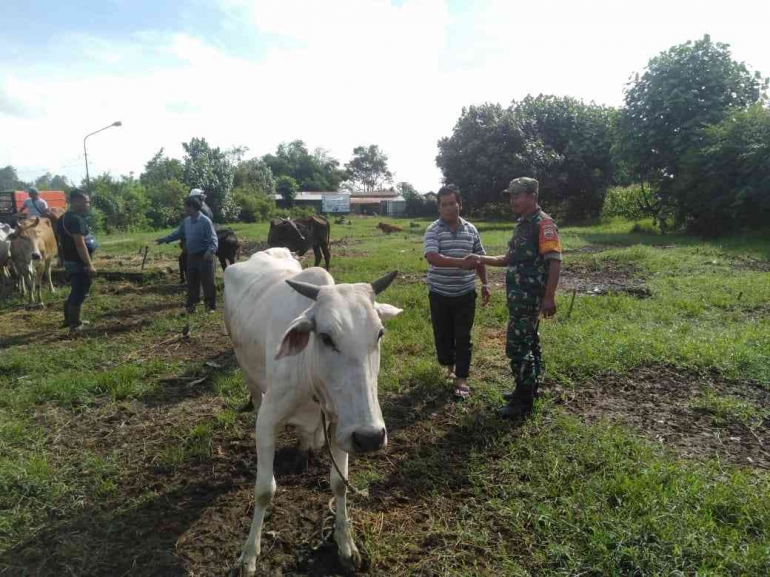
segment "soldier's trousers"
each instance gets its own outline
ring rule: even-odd
[[[543,371],[542,354],[538,330],[539,324],[540,307],[538,303],[533,305],[525,304],[510,305],[506,342],[506,354],[510,361],[511,370],[515,380],[517,396],[531,399],[536,392],[540,377]]]

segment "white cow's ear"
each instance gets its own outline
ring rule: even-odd
[[[381,320],[385,321],[394,317],[398,315],[403,312],[403,310],[388,304],[380,303],[375,303],[375,308]]]
[[[313,320],[304,315],[293,321],[283,336],[279,348],[275,357],[276,360],[289,356],[297,355],[306,347],[309,341],[310,333],[314,330],[315,325]]]

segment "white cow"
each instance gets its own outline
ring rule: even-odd
[[[236,356],[258,412],[256,424],[257,472],[254,515],[250,532],[239,562],[241,571],[251,576],[255,573],[265,512],[276,490],[273,468],[276,436],[285,424],[296,425],[302,451],[321,448],[325,442],[320,411],[325,412],[333,455],[343,476],[347,477],[349,453],[377,451],[387,444],[387,435],[377,396],[381,338],[384,333],[382,322],[401,313],[401,309],[375,302],[375,295],[387,288],[396,275],[396,271],[371,283],[335,285],[332,276],[322,268],[303,269],[286,248],[274,248],[253,255],[249,260],[228,267],[224,276],[225,323],[234,344]],[[353,539],[352,527],[347,516],[345,483],[332,466],[330,481],[336,504],[335,538],[343,564],[352,569],[360,565],[360,556]]]
[[[8,238],[14,231],[7,223],[0,223],[0,294],[5,294],[7,285],[10,281],[10,268],[11,264],[10,255],[10,249],[11,243]]]

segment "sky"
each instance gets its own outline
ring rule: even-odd
[[[734,58],[770,76],[770,54],[766,30],[770,15],[770,2],[691,0],[528,0],[186,0],[2,0],[0,7],[3,38],[0,53],[0,166],[14,165],[24,181],[48,172],[66,175],[78,183],[84,175],[83,136],[119,120],[123,123],[88,139],[89,173],[137,174],[160,147],[173,157],[183,157],[181,143],[199,136],[220,147],[247,146],[247,159],[274,151],[279,142],[302,139],[311,150],[321,146],[344,164],[358,145],[378,144],[387,155],[396,181],[408,181],[424,192],[438,188],[442,177],[435,163],[438,139],[449,135],[464,106],[492,102],[506,105],[529,94],[565,95],[612,106],[623,104],[623,88],[633,73],[642,71],[650,58],[672,46],[710,34],[713,40],[730,44]]]

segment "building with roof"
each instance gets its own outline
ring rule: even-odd
[[[299,191],[296,196],[294,205],[300,207],[309,207],[314,209],[316,213],[341,214],[348,214],[351,210],[351,196],[349,192],[331,191]],[[282,195],[275,194],[274,199],[278,208],[288,208]]]

